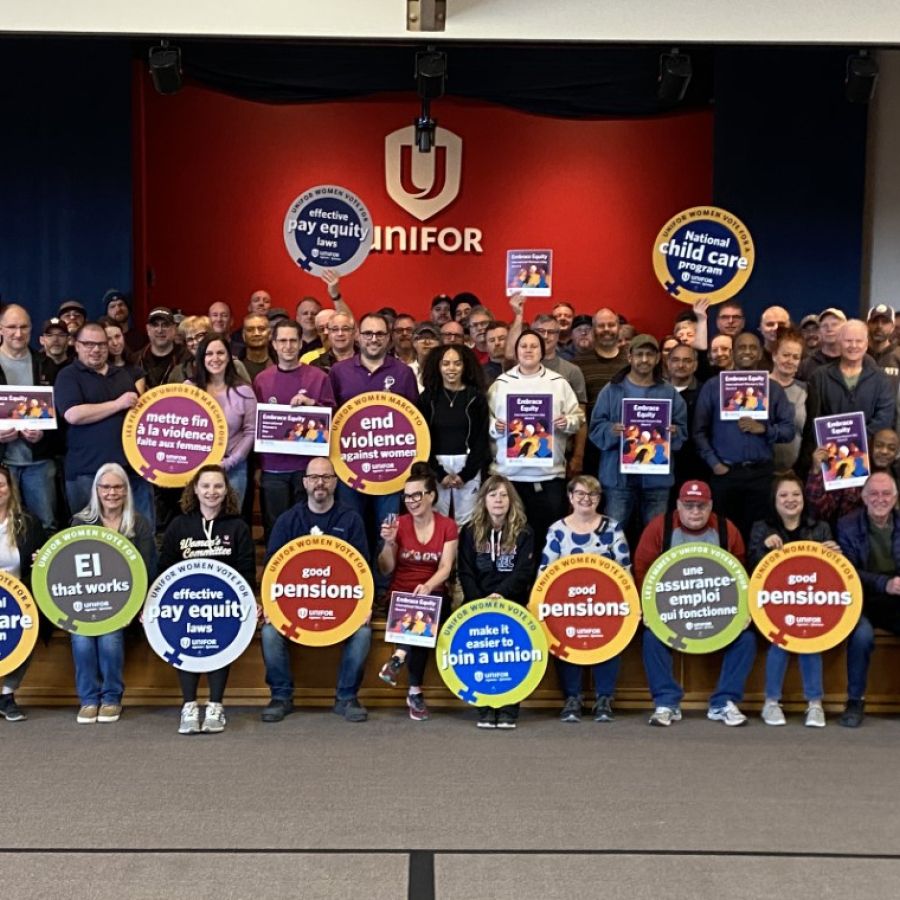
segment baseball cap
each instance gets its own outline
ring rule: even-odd
[[[418,339],[424,335],[428,334],[436,339],[440,340],[440,332],[437,326],[430,322],[420,322],[415,328],[413,334],[413,340]]]
[[[174,324],[175,320],[172,310],[169,307],[159,306],[150,310],[147,317],[147,322],[148,324],[157,319],[164,319]]]
[[[683,484],[679,492],[678,497],[679,501],[711,502],[712,499],[710,487],[704,482],[700,481],[688,481]]]
[[[629,343],[629,349],[633,351],[646,346],[652,346],[654,350],[659,351],[659,344],[656,338],[649,334],[643,333],[635,336]]]
[[[892,324],[895,320],[895,311],[890,307],[884,304],[878,304],[870,309],[867,316],[867,322],[871,322],[875,318],[883,317],[888,319]]]
[[[432,299],[431,306],[432,309],[439,304],[443,303],[452,304],[452,299],[449,295],[443,294],[439,294]]]
[[[60,305],[57,312],[57,316],[61,316],[65,311],[75,311],[79,312],[86,317],[86,310],[83,304],[77,300],[65,300]]]
[[[579,314],[573,317],[571,328],[574,330],[576,328],[587,325],[593,327],[593,320],[591,316],[586,314]]]
[[[68,329],[65,323],[58,317],[52,317],[44,322],[42,329],[41,334],[46,335],[53,332],[57,332],[68,335]]]
[[[280,307],[270,307],[265,313],[270,323],[271,324],[280,319],[288,319],[290,318],[286,310]]]
[[[808,314],[801,319],[800,326],[801,331],[810,325],[814,325],[818,326],[819,322],[819,316],[815,314]]]
[[[821,323],[823,319],[829,316],[835,317],[843,322],[847,322],[847,316],[843,311],[837,308],[830,307],[821,312],[818,317],[818,321]]]

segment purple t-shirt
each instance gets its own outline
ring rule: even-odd
[[[385,391],[399,394],[414,404],[418,402],[419,392],[414,373],[408,365],[392,356],[386,356],[380,367],[371,373],[361,362],[358,353],[351,358],[335,363],[332,367],[329,375],[335,398],[339,407],[352,398],[364,393],[374,391]]]
[[[320,406],[334,408],[335,401],[328,375],[320,369],[302,363],[298,368],[286,371],[273,365],[259,373],[252,384],[259,403],[276,404],[289,404],[294,395],[302,390]],[[259,453],[260,469],[271,472],[293,472],[306,470],[310,457],[270,453]]]

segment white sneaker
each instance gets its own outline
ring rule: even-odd
[[[219,733],[224,730],[226,723],[226,719],[223,705],[219,703],[213,703],[211,702],[207,704],[203,725],[201,729],[203,733]]]
[[[196,734],[200,732],[199,708],[196,702],[188,702],[183,705],[178,733],[181,734]]]
[[[714,721],[721,721],[727,726],[739,726],[746,723],[747,717],[742,713],[734,702],[728,701],[723,707],[715,708],[709,708],[707,715],[708,719]]]
[[[682,717],[681,709],[677,708],[672,708],[660,706],[656,708],[649,720],[650,726],[664,727],[668,727],[674,722],[680,721]]]
[[[772,700],[766,700],[761,712],[761,717],[766,724],[772,726],[785,726],[786,720],[783,711],[778,701]]]
[[[823,706],[810,704],[806,710],[805,726],[810,727],[824,728],[826,725],[826,719]]]

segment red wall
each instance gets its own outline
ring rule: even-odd
[[[145,77],[135,85],[136,197],[136,273],[152,269],[154,281],[149,289],[136,277],[137,309],[164,303],[191,313],[203,311],[215,300],[225,300],[240,315],[252,290],[265,287],[289,312],[302,294],[326,295],[321,282],[300,271],[287,255],[282,236],[283,217],[292,200],[308,187],[326,183],[342,185],[363,198],[378,225],[478,227],[483,231],[483,255],[448,254],[433,248],[429,254],[372,254],[361,268],[344,279],[344,293],[357,313],[386,304],[425,317],[432,295],[469,290],[479,295],[499,317],[508,317],[503,281],[506,249],[551,247],[554,252],[554,299],[569,299],[588,313],[607,303],[648,329],[660,333],[682,305],[668,298],[653,276],[650,250],[657,231],[677,210],[712,201],[712,113],[702,112],[649,120],[564,120],[538,117],[482,103],[445,99],[434,104],[438,122],[463,138],[462,184],[458,199],[428,222],[421,223],[390,200],[384,185],[384,137],[413,121],[418,102],[412,94],[338,103],[280,106],[251,103],[190,86],[172,97],[155,95]],[[552,301],[531,301],[531,311],[551,307]]]

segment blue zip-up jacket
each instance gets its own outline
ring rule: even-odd
[[[278,517],[273,526],[267,548],[265,563],[282,547],[296,538],[313,534],[322,534],[341,539],[353,546],[361,553],[371,566],[372,561],[365,529],[362,519],[357,512],[335,501],[330,510],[324,513],[315,513],[310,510],[307,502],[304,500],[297,503]]]
[[[613,425],[622,423],[622,399],[672,400],[672,424],[678,429],[670,437],[670,450],[672,455],[680,449],[687,435],[687,410],[685,402],[678,391],[668,383],[658,380],[648,387],[635,386],[627,377],[630,371],[630,366],[619,373],[600,391],[591,414],[589,438],[600,450],[600,464],[599,479],[604,489],[626,489],[631,486],[637,486],[645,490],[668,488],[675,484],[674,463],[668,475],[653,475],[623,474],[619,472],[621,436],[612,431]]]

